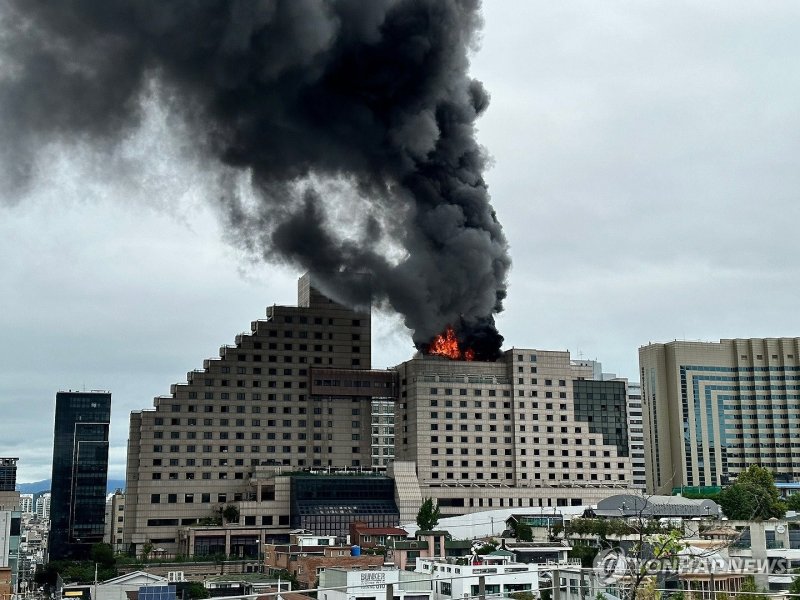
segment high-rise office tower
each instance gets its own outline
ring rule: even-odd
[[[88,557],[92,544],[102,542],[103,537],[108,460],[111,393],[102,391],[78,392],[57,392],[56,400],[50,516],[51,524],[48,548],[50,560]]]
[[[0,491],[12,491],[16,490],[16,484],[17,464],[18,458],[0,458]]]
[[[274,481],[264,479],[266,471],[282,471],[372,468],[371,406],[376,398],[396,398],[395,372],[371,370],[371,317],[369,303],[357,310],[336,303],[314,288],[308,274],[298,280],[298,306],[268,306],[266,319],[251,322],[251,332],[236,336],[235,345],[220,347],[220,358],[204,360],[203,368],[188,373],[187,382],[173,385],[170,394],[156,398],[154,409],[132,412],[130,421],[124,537],[128,551],[138,552],[147,541],[171,553],[177,553],[187,533],[185,528],[204,523],[227,526],[229,521],[220,511],[236,509],[236,531],[230,544],[251,547],[289,531],[289,498],[275,491]],[[197,533],[198,539],[182,550],[190,554],[203,554],[222,532]]]
[[[0,509],[11,510],[19,510],[20,502],[20,494],[16,489],[17,458],[0,458]]]
[[[726,485],[751,464],[758,464],[774,472],[779,480],[800,482],[800,338],[768,338],[764,339],[724,339],[717,343],[680,341],[650,344],[639,349],[639,358],[642,392],[645,454],[648,492],[667,493],[676,488]]]

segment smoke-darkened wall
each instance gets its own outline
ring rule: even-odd
[[[467,331],[473,326],[479,339],[493,339],[483,357],[495,355],[502,340],[494,330],[492,315],[502,309],[509,261],[507,242],[493,210],[482,175],[487,158],[475,140],[475,120],[489,104],[483,85],[468,76],[468,55],[481,22],[477,0],[275,0],[70,0],[7,0],[0,14],[0,170],[7,200],[21,198],[39,150],[50,141],[78,140],[113,145],[137,128],[142,115],[142,98],[149,85],[159,88],[162,100],[188,124],[194,143],[207,154],[211,165],[224,165],[249,173],[254,201],[231,190],[220,200],[231,237],[269,260],[282,260],[311,271],[327,292],[344,301],[356,301],[360,292],[347,274],[369,272],[374,300],[401,313],[416,342],[425,342],[448,323]],[[331,211],[350,202],[359,207],[345,234],[331,217]],[[331,199],[317,183],[322,177],[343,182],[344,187]]]

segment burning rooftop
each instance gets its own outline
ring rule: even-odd
[[[471,361],[475,359],[475,351],[471,348],[464,348],[459,342],[452,326],[448,325],[445,331],[435,336],[431,343],[427,346],[426,354],[446,357],[452,360],[462,360]]]
[[[462,318],[455,327],[449,324],[445,326],[443,331],[433,336],[429,341],[416,344],[418,349],[424,354],[430,356],[439,356],[457,361],[495,361],[500,358],[503,339],[495,327],[494,318],[488,318],[469,321]]]

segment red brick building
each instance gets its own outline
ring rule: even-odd
[[[338,567],[347,569],[377,567],[383,565],[384,559],[383,555],[370,555],[352,556],[350,546],[319,546],[315,547],[292,544],[267,544],[264,548],[264,565],[270,571],[286,570],[297,579],[300,589],[314,589],[317,585],[319,573],[326,568],[333,567]]]
[[[388,527],[371,527],[366,523],[362,521],[355,521],[350,524],[349,531],[351,545],[356,545],[362,548],[368,548],[385,547],[392,540],[404,540],[408,538],[408,532],[402,528]]]

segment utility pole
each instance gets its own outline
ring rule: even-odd
[[[560,574],[559,569],[553,569],[551,577],[552,581],[552,600],[561,600]]]

